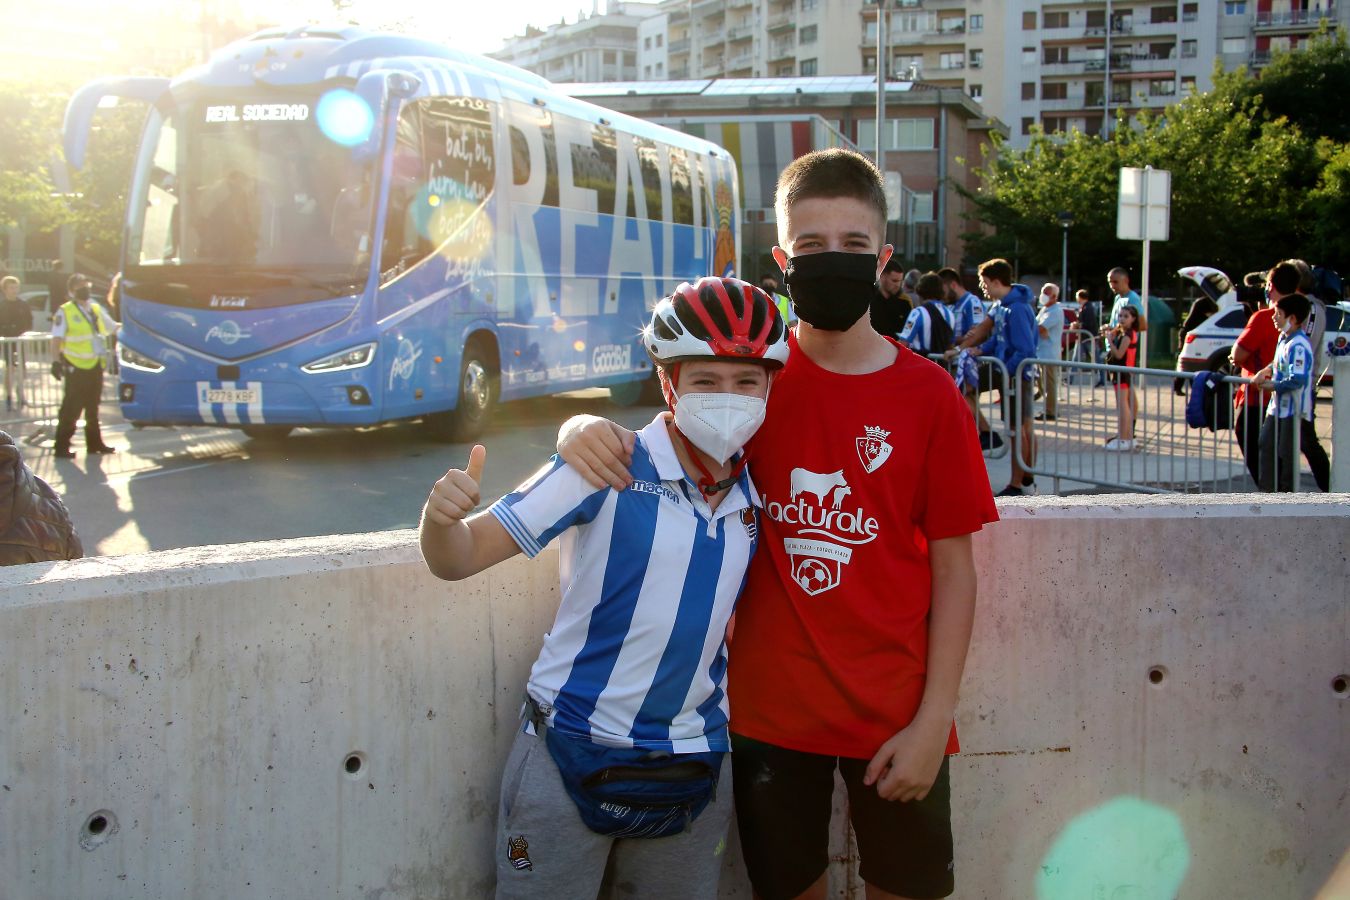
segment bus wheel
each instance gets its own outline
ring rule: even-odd
[[[482,434],[489,422],[499,393],[499,376],[495,358],[476,340],[466,347],[462,358],[459,395],[457,409],[427,417],[426,423],[438,438],[458,442],[474,440]]]
[[[277,425],[242,426],[242,433],[251,439],[263,442],[274,442],[284,440],[293,430],[293,426]]]

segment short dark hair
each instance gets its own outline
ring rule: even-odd
[[[948,267],[942,267],[937,273],[940,279],[945,282],[955,281],[959,283],[962,280],[960,275],[954,268]]]
[[[1311,310],[1311,302],[1308,297],[1298,293],[1291,293],[1282,297],[1276,304],[1276,308],[1293,318],[1301,325],[1306,322]]]
[[[994,258],[980,264],[978,271],[979,276],[987,280],[993,280],[1009,286],[1013,283],[1012,267],[1006,259]]]
[[[1297,258],[1291,258],[1283,261],[1292,265],[1297,269],[1300,275],[1299,287],[1298,288],[1299,292],[1309,295],[1315,292],[1316,286],[1316,280],[1313,273],[1312,267],[1304,260]]]
[[[876,212],[878,237],[884,242],[884,226],[887,210],[883,179],[880,171],[869,159],[858,152],[841,148],[832,148],[808,153],[794,160],[780,173],[775,190],[775,210],[780,222],[784,221],[792,206],[801,200],[815,198],[851,198],[859,200],[873,208]]]
[[[1278,262],[1269,272],[1267,278],[1271,286],[1275,288],[1280,294],[1291,295],[1298,292],[1301,280],[1301,274],[1296,265],[1289,261]]]
[[[884,267],[883,272],[904,273],[904,268],[903,263],[898,259],[896,255],[892,254]]]
[[[916,292],[920,300],[940,300],[943,295],[943,283],[941,277],[936,273],[931,271],[921,275],[917,281]]]
[[[81,273],[75,272],[68,277],[67,282],[67,291],[73,291],[79,284],[91,283],[88,277]]]

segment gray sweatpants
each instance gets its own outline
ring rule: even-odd
[[[592,832],[582,821],[542,737],[521,731],[513,744],[505,768],[500,795],[496,844],[497,898],[547,898],[553,900],[595,900],[609,864],[615,895],[660,900],[716,900],[733,806],[727,763],[730,756],[724,758],[717,796],[684,833],[656,839],[614,839]]]

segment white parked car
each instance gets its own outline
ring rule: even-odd
[[[1177,370],[1189,372],[1208,370],[1229,372],[1230,368],[1228,357],[1249,316],[1247,309],[1238,301],[1236,291],[1227,276],[1219,270],[1201,265],[1180,269],[1178,274],[1194,282],[1202,292],[1214,299],[1219,307],[1217,312],[1186,335],[1177,360]],[[1321,352],[1323,364],[1333,355],[1344,355],[1350,351],[1350,302],[1327,306],[1327,321]]]

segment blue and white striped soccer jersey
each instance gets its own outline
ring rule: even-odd
[[[967,291],[953,306],[954,312],[953,337],[955,341],[959,341],[973,328],[984,320],[987,314],[984,305],[976,295]]]
[[[556,619],[529,677],[528,692],[548,715],[548,726],[611,746],[633,746],[677,752],[728,751],[725,632],[756,546],[759,498],[747,472],[713,511],[682,470],[662,416],[657,419],[638,433],[630,471],[635,481],[625,491],[597,490],[556,456],[526,483],[488,508],[527,556],[534,557],[555,537],[559,537],[562,600]]]
[[[907,318],[902,331],[899,336],[899,340],[905,343],[913,352],[924,354],[946,351],[946,347],[932,348],[932,323],[928,308],[924,303],[914,307]],[[952,309],[938,301],[934,305],[955,334],[955,323]]]
[[[1266,414],[1287,418],[1294,416],[1295,395],[1299,397],[1299,411],[1301,416],[1309,421],[1313,420],[1314,398],[1314,367],[1312,346],[1307,333],[1300,328],[1291,335],[1281,335],[1278,341],[1273,366],[1273,384],[1284,389],[1272,394],[1267,406]]]

